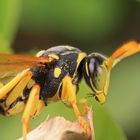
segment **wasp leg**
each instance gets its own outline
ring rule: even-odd
[[[32,88],[30,93],[29,96],[24,112],[22,118],[22,126],[23,140],[26,140],[26,135],[30,128],[29,124],[30,120],[30,119],[33,115],[39,102],[40,87],[39,85],[34,85]]]
[[[39,99],[38,104],[36,108],[35,113],[34,112],[33,117],[38,116],[42,110],[45,106],[45,104],[41,99],[40,101]]]
[[[65,102],[66,101],[70,102],[72,107],[73,107],[74,112],[80,124],[83,128],[84,129],[86,134],[89,136],[91,132],[90,126],[88,124],[82,117],[82,116],[78,108],[76,98],[76,85],[74,85],[72,84],[72,80],[70,76],[67,75],[63,80],[62,93],[61,99]]]
[[[23,78],[27,73],[28,75],[28,71],[26,70],[20,73],[8,83],[0,89],[0,99],[1,99],[5,96],[6,96],[9,91]]]
[[[86,136],[90,136],[91,132],[91,129],[89,125],[83,118],[81,115],[81,114],[77,106],[76,101],[72,100],[71,103],[72,106],[76,115],[76,117],[77,117],[80,124],[83,128],[84,129],[86,134],[88,135]]]
[[[82,114],[84,114],[88,112],[88,110],[87,99],[85,98],[78,100],[78,104],[82,104],[83,110]]]
[[[22,92],[28,83],[32,76],[32,72],[29,71],[25,76],[24,78],[23,76],[23,80],[22,78],[20,82],[19,80],[19,82],[13,89],[10,93],[6,100],[6,105],[8,106],[12,104],[22,93]]]

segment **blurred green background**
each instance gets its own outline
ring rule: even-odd
[[[96,51],[106,55],[109,55],[122,44],[130,40],[136,40],[140,42],[140,1],[136,0],[75,0],[68,1],[64,0],[17,0],[0,0],[0,52],[7,53],[16,53],[28,55],[32,55],[42,49],[46,49],[52,46],[59,45],[71,45],[79,48],[88,53]],[[93,105],[95,125],[94,123],[97,140],[101,140],[105,139],[110,140],[118,140],[125,139],[121,132],[123,132],[128,140],[139,140],[140,138],[140,84],[140,54],[138,54],[129,58],[118,64],[112,71],[109,92],[106,103],[102,106],[97,103],[94,99],[89,99],[89,105]],[[20,121],[21,115],[14,117],[8,117],[0,116],[0,139],[7,140],[16,139],[21,136],[21,126]],[[72,110],[68,109],[60,102],[52,104],[45,108],[41,115],[36,119],[31,121],[32,129],[48,116],[62,115],[69,119],[75,120]],[[80,87],[79,98],[85,95],[90,91],[83,81]],[[121,129],[117,129],[119,125]]]

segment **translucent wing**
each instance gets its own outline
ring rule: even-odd
[[[33,57],[18,55],[4,54],[0,54],[0,77],[5,77],[6,75],[10,76],[8,75],[13,75],[13,73],[16,73],[28,68],[35,67],[41,67],[48,63],[49,64],[53,59],[50,57]]]

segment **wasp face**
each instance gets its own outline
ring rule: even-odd
[[[105,101],[105,97],[107,94],[108,87],[109,81],[109,77],[110,73],[107,68],[106,63],[107,58],[104,56],[98,53],[93,53],[89,55],[85,58],[84,67],[84,76],[87,83],[89,85],[93,92],[93,95],[95,95],[97,100],[102,103]]]

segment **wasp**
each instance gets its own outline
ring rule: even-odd
[[[86,134],[90,134],[90,128],[89,126],[82,117],[82,113],[78,110],[78,102],[76,98],[76,95],[78,91],[78,86],[82,78],[84,78],[87,84],[92,90],[92,96],[96,98],[100,103],[104,103],[108,92],[110,73],[112,69],[117,63],[123,59],[140,51],[140,46],[136,41],[131,41],[118,48],[109,58],[99,53],[94,52],[88,55],[84,52],[77,48],[69,46],[59,46],[53,47],[47,50],[43,50],[37,53],[36,57],[31,57],[19,55],[0,54],[0,113],[6,116],[13,116],[22,112],[23,112],[22,119],[21,118],[22,126],[22,131],[24,140],[26,139],[26,135],[30,129],[29,123],[31,118],[33,118],[38,115],[45,106],[49,103],[60,100],[65,104],[73,108],[75,114],[79,121],[79,122],[84,129]],[[87,104],[86,103],[86,98],[80,101],[81,102],[86,111]]]

